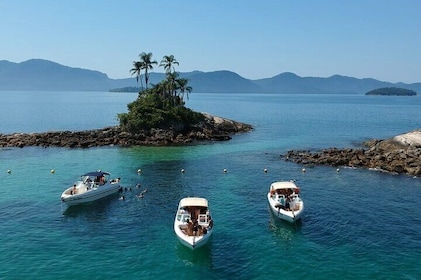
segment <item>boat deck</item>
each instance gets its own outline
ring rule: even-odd
[[[177,219],[180,223],[179,227],[183,233],[189,236],[202,236],[207,233],[212,226],[213,226],[213,222],[208,209],[204,209],[203,207],[194,207],[191,206],[189,207],[180,208],[177,214]]]

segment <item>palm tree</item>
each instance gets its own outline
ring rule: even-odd
[[[177,85],[176,81],[179,76],[180,75],[176,72],[168,72],[167,75],[167,80],[169,84],[170,90],[170,94],[171,96],[175,96],[176,95]]]
[[[138,61],[133,61],[133,67],[130,71],[130,72],[132,75],[136,75],[136,80],[138,84],[139,80],[139,78],[141,83],[141,90],[143,90],[143,86],[142,79],[141,80],[140,77],[141,75],[141,70],[143,69],[142,64],[142,62]]]
[[[148,87],[149,75],[148,70],[152,70],[153,68],[153,64],[157,64],[157,61],[152,61],[152,54],[151,52],[147,53],[143,52],[139,55],[141,65],[141,69],[145,71],[145,76],[146,90]]]
[[[156,85],[154,89],[156,90],[157,94],[159,94],[162,98],[163,102],[163,106],[164,108],[171,107],[171,106],[173,103],[173,98],[171,98],[171,85],[169,81],[168,80],[164,80],[162,81]]]
[[[192,87],[187,85],[188,83],[188,79],[184,78],[181,78],[176,80],[178,90],[180,90],[181,96],[181,100],[183,101],[185,91],[187,94],[187,98],[188,100],[189,96],[188,94],[192,91]]]
[[[178,61],[175,59],[173,55],[165,55],[161,61],[161,62],[159,66],[163,66],[166,72],[167,73],[171,73],[172,70],[175,71],[174,65],[179,65]]]

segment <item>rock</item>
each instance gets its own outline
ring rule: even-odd
[[[112,145],[129,146],[141,145],[156,146],[179,145],[190,144],[196,141],[226,141],[231,139],[230,135],[235,133],[246,132],[252,129],[251,125],[246,124],[214,116],[204,113],[205,117],[205,121],[194,126],[189,129],[182,128],[158,129],[139,131],[135,133],[130,133],[122,131],[118,126],[112,127],[108,127],[101,129],[71,132],[73,131],[63,131],[25,134],[26,133],[0,134],[0,147],[18,147],[33,146],[48,147],[53,146],[75,148],[87,148],[91,147]]]
[[[405,174],[417,176],[421,175],[421,130],[416,130],[411,132],[393,137],[385,140],[374,140],[367,141],[363,144],[369,149],[341,149],[331,148],[313,152],[307,151],[289,151],[281,157],[300,164],[339,166],[345,166],[363,168],[369,168],[386,171],[396,174]]]

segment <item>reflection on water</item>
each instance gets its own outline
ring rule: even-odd
[[[281,240],[287,243],[292,241],[295,235],[299,232],[300,232],[302,226],[302,222],[301,219],[293,223],[292,223],[279,219],[273,215],[269,208],[270,215],[269,226],[270,229],[278,240]]]
[[[108,196],[99,200],[88,203],[78,205],[68,206],[62,203],[62,212],[63,216],[70,217],[94,217],[96,221],[106,214],[109,210],[110,205],[112,201],[115,201],[118,196],[116,193],[112,195]]]
[[[211,267],[212,263],[212,238],[208,243],[202,247],[198,248],[199,249],[192,250],[181,244],[178,240],[175,248],[178,259],[182,262],[187,266],[191,266],[198,265],[202,266]]]

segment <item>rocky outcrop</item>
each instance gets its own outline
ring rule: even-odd
[[[101,129],[81,131],[65,131],[34,133],[26,133],[0,134],[0,147],[22,147],[29,146],[52,147],[85,148],[110,145],[129,146],[143,145],[156,146],[176,145],[191,144],[197,141],[219,141],[230,140],[233,133],[246,132],[252,129],[251,125],[246,124],[214,116],[205,113],[205,121],[188,129],[184,128],[155,129],[138,131],[137,133],[130,133],[122,131],[118,126],[112,127],[108,127]]]
[[[281,156],[286,160],[289,160],[299,164],[310,165],[315,165],[344,166],[359,168],[367,168],[390,172],[397,174],[405,174],[417,176],[421,175],[421,130],[417,130],[405,134],[399,135],[389,139],[383,140],[371,140],[364,143],[365,148],[359,149],[344,149],[330,148],[315,152],[309,151],[296,151],[292,150]]]

